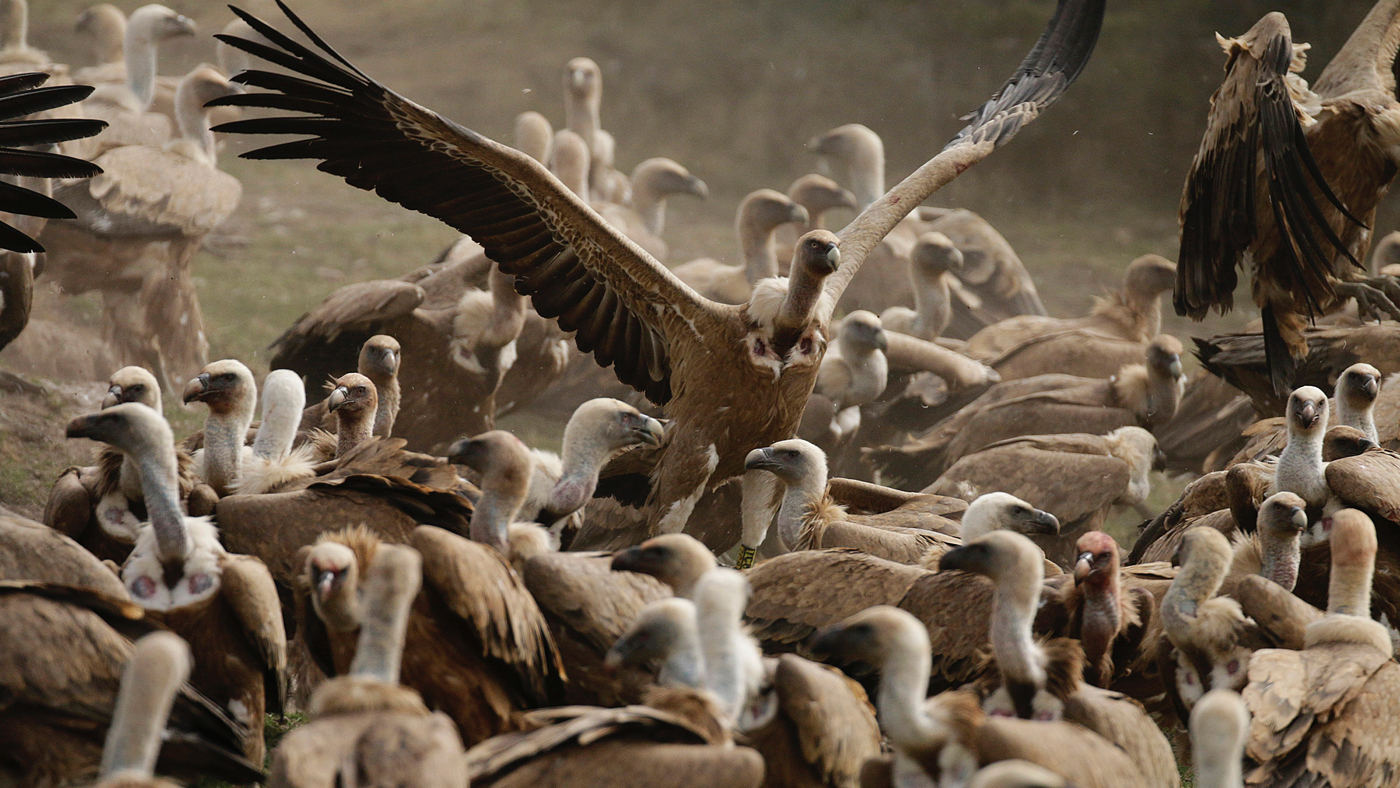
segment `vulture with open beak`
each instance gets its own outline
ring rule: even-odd
[[[748,451],[793,435],[816,376],[836,304],[874,245],[924,199],[1005,142],[1058,98],[1086,64],[1102,22],[1102,0],[1063,0],[1038,45],[1005,86],[942,151],[836,235],[816,230],[801,238],[789,279],[768,280],[745,305],[728,306],[705,300],[613,228],[532,158],[488,139],[406,99],[353,66],[284,6],[289,20],[312,40],[310,49],[246,12],[237,12],[274,47],[224,35],[219,39],[310,79],[254,70],[239,75],[241,83],[273,91],[219,99],[218,104],[300,111],[310,117],[273,117],[239,121],[219,127],[229,133],[311,134],[310,138],[274,145],[244,155],[264,159],[309,158],[321,160],[320,168],[386,199],[440,219],[476,240],[542,316],[554,317],[601,366],[614,366],[619,378],[667,408],[674,422],[658,452],[646,505],[651,532],[683,530],[700,495],[740,474]]]
[[[1400,140],[1400,107],[1393,68],[1400,2],[1379,0],[1310,89],[1297,74],[1304,69],[1306,46],[1294,44],[1286,17],[1270,12],[1239,38],[1217,37],[1227,56],[1225,80],[1213,96],[1204,137],[1187,177],[1180,206],[1181,240],[1174,305],[1177,313],[1200,321],[1212,307],[1224,313],[1232,307],[1238,267],[1252,266],[1252,298],[1262,311],[1264,344],[1271,386],[1280,396],[1294,386],[1298,362],[1309,354],[1305,325],[1354,297],[1363,315],[1400,318],[1400,287],[1389,277],[1370,277],[1364,267],[1375,210],[1397,172],[1395,146]]]

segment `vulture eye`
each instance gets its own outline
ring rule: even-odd
[[[363,395],[367,392],[363,386],[357,386],[354,390],[354,394],[358,396]]]

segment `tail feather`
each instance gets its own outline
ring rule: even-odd
[[[1264,306],[1261,312],[1266,361],[1275,393],[1280,397],[1286,398],[1292,390],[1297,371],[1297,360],[1291,352],[1288,343],[1284,337],[1278,320],[1272,306]]]

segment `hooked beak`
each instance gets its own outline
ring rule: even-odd
[[[115,385],[110,386],[106,395],[101,402],[100,409],[106,409],[122,402],[121,398],[123,391],[121,386]]]
[[[474,463],[479,460],[481,444],[471,438],[462,438],[449,446],[447,458],[450,463],[475,468]]]
[[[571,82],[576,90],[581,90],[586,86],[587,74],[581,69],[576,69],[571,72]]]
[[[209,373],[205,372],[200,374],[189,381],[186,386],[183,393],[183,402],[187,404],[194,401],[202,401],[205,395],[209,394],[211,381]]]
[[[873,345],[882,352],[888,351],[889,346],[887,333],[882,329],[876,332],[873,338]]]
[[[845,208],[855,210],[859,208],[855,195],[850,190],[842,190],[841,194],[838,201],[837,207]]]
[[[633,546],[614,553],[610,566],[611,571],[621,571],[642,572],[643,566],[643,555],[641,546]]]
[[[174,21],[177,28],[177,35],[185,36],[186,35],[192,36],[198,34],[198,26],[195,21],[183,15],[178,15]]]
[[[805,225],[809,222],[810,216],[806,208],[801,205],[795,204],[790,207],[789,223]]]
[[[688,175],[686,181],[685,188],[685,192],[701,199],[708,199],[708,188],[704,181],[693,175]]]
[[[775,457],[771,447],[753,449],[745,458],[745,470],[763,470],[773,472],[781,470],[783,466]]]
[[[96,425],[96,415],[88,415],[74,418],[68,423],[65,434],[67,438],[87,438],[91,437]]]
[[[983,574],[986,568],[985,551],[977,549],[971,546],[962,546],[951,550],[941,556],[939,563],[939,571],[958,570],[979,574]]]
[[[1032,533],[1054,535],[1059,534],[1060,524],[1057,518],[1049,512],[1032,508],[1029,514],[1025,515],[1020,518],[1024,524],[1024,533]]]
[[[329,396],[327,401],[328,412],[335,412],[347,402],[349,397],[348,388],[341,386],[334,389]]]
[[[1164,472],[1167,468],[1167,457],[1160,447],[1154,446],[1153,451],[1153,460],[1151,469],[1155,471]]]
[[[1179,357],[1174,356],[1173,360],[1169,366],[1169,372],[1172,378],[1175,379],[1182,377],[1183,373],[1182,365]]]
[[[1093,561],[1094,557],[1093,553],[1085,551],[1078,555],[1074,567],[1074,579],[1076,584],[1080,582],[1092,572]]]
[[[1378,395],[1379,389],[1379,381],[1373,376],[1368,376],[1362,387],[1362,390],[1368,398],[1373,399]]]
[[[1309,429],[1317,424],[1319,417],[1318,409],[1315,403],[1310,401],[1302,404],[1298,413],[1299,419],[1303,427]]]
[[[659,446],[664,438],[664,427],[658,420],[644,415],[644,422],[635,429],[636,436],[641,440],[643,444],[651,446]]]
[[[323,570],[318,573],[316,586],[319,596],[323,599],[329,596],[331,590],[335,580],[335,572],[331,570]]]

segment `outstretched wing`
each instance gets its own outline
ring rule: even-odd
[[[1290,94],[1287,79],[1294,52],[1287,20],[1277,12],[1268,14],[1240,39],[1225,41],[1229,51],[1225,79],[1213,97],[1206,131],[1187,177],[1181,203],[1181,237],[1174,302],[1176,313],[1202,319],[1210,307],[1229,310],[1237,280],[1236,269],[1252,251],[1258,268],[1256,276],[1271,284],[1270,289],[1288,292],[1314,316],[1333,295],[1334,258],[1339,253],[1351,259],[1351,252],[1326,220],[1314,194],[1320,194],[1349,220],[1358,222],[1328,187],[1308,146],[1298,108]],[[1261,160],[1276,239],[1263,238],[1268,228],[1260,226],[1259,185]]]
[[[1397,77],[1395,72],[1397,48],[1400,48],[1400,5],[1392,0],[1379,0],[1316,80],[1313,89],[1324,101],[1360,91],[1379,90],[1389,95],[1392,101],[1396,99]]]
[[[93,87],[77,85],[41,87],[50,75],[36,72],[0,77],[0,175],[12,177],[0,181],[0,212],[50,219],[75,217],[73,212],[49,196],[11,182],[13,178],[55,179],[62,178],[90,178],[103,172],[96,164],[59,154],[26,148],[45,146],[95,136],[107,125],[104,121],[80,119],[24,119],[29,116],[82,101],[93,91]],[[37,241],[4,221],[0,221],[0,248],[21,253],[37,253],[45,250]]]
[[[245,11],[233,10],[272,45],[220,34],[216,38],[286,69],[294,75],[254,70],[241,73],[233,81],[272,91],[224,97],[210,104],[298,111],[308,116],[249,119],[220,125],[216,130],[231,133],[309,135],[308,139],[269,146],[243,155],[255,159],[320,159],[319,169],[344,178],[350,184],[440,220],[478,241],[504,272],[514,275],[516,290],[532,297],[535,310],[576,334],[575,343],[603,366],[613,365],[618,378],[660,404],[670,399],[670,358],[681,346],[699,343],[709,327],[726,316],[722,307],[699,296],[648,254],[608,224],[535,160],[448,120],[398,94],[356,69],[279,1],[278,6],[321,52],[300,44]]]
[[[839,233],[842,262],[840,268],[826,280],[817,319],[828,321],[837,302],[871,250],[895,225],[927,198],[1011,138],[1059,98],[1087,64],[1095,46],[1103,20],[1105,0],[1060,0],[1056,12],[1032,50],[998,93],[969,116],[970,122],[949,142],[941,152],[886,193]]]

